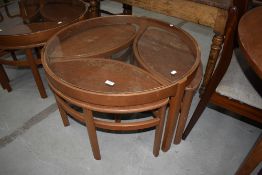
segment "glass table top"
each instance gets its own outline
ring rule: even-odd
[[[74,24],[64,30],[59,32],[48,41],[44,50],[44,64],[51,74],[64,83],[83,90],[110,93],[117,93],[140,92],[175,83],[184,77],[196,70],[200,61],[200,55],[198,46],[193,38],[182,30],[156,20],[141,17],[127,16],[111,16],[91,19]],[[116,62],[90,61],[89,59],[99,58],[114,59],[112,55],[120,55],[119,58],[127,57],[131,59],[123,64],[116,64]],[[142,68],[152,75],[147,77],[144,71],[140,72],[132,65],[126,66],[125,63],[132,64],[132,59],[137,62],[136,67]],[[112,81],[116,84],[112,86],[106,84],[106,80]]]

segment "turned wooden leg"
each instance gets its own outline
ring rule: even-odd
[[[194,90],[190,89],[191,90],[185,90],[185,94],[184,95],[182,104],[181,109],[181,113],[178,120],[178,123],[175,136],[174,143],[175,144],[179,144],[181,142],[182,138],[182,137],[186,123],[191,104],[194,94]]]
[[[127,4],[123,4],[123,14],[126,15],[132,15],[132,6]]]
[[[158,114],[157,112],[157,117],[160,119],[159,123],[156,127],[155,136],[153,149],[153,153],[156,158],[159,154],[160,148],[162,137],[163,129],[165,118],[166,106],[164,106],[160,108]]]
[[[219,34],[215,34],[215,36],[213,38],[211,48],[209,55],[208,61],[205,72],[202,84],[201,85],[199,92],[200,92],[200,96],[202,95],[205,90],[206,86],[212,75],[214,70],[220,53],[224,39],[224,35]]]
[[[181,106],[181,102],[184,94],[185,86],[185,81],[178,86],[177,93],[175,97],[171,97],[169,101],[169,106],[168,117],[166,121],[166,124],[164,136],[162,146],[162,151],[166,152],[167,151],[170,149],[172,141],[174,134],[175,129],[177,121]]]
[[[89,137],[90,142],[92,149],[94,158],[97,160],[101,160],[101,158],[98,142],[97,137],[96,130],[93,118],[92,111],[88,110],[89,109],[84,109],[84,116],[86,124],[87,130]]]
[[[0,81],[2,88],[7,90],[9,93],[12,89],[11,86],[10,86],[8,77],[2,65],[0,63]]]
[[[251,150],[239,168],[236,173],[236,175],[244,175],[251,174],[252,172],[258,165],[262,160],[262,133]]]
[[[100,16],[100,11],[99,13],[100,5],[100,0],[90,0],[89,3],[90,5],[88,9],[89,18],[92,18]]]
[[[42,98],[46,98],[47,97],[45,89],[39,72],[37,66],[37,65],[33,57],[32,50],[30,49],[25,49],[25,51],[29,65],[31,69],[37,86],[40,94]]]

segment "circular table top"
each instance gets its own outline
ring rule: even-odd
[[[200,52],[196,41],[188,34],[182,30],[166,23],[151,19],[142,17],[126,16],[110,16],[108,17],[101,17],[79,22],[65,28],[60,31],[48,41],[44,49],[42,60],[45,69],[49,80],[57,89],[70,96],[79,99],[83,101],[87,100],[85,93],[104,97],[102,103],[106,103],[106,98],[129,96],[143,94],[151,94],[150,98],[154,99],[164,94],[165,97],[170,97],[175,90],[172,86],[182,79],[187,78],[190,83],[200,63]],[[123,62],[113,60],[107,58],[127,56],[135,58],[136,66],[130,64],[130,60]],[[88,102],[94,103],[98,103],[94,96],[88,96]],[[168,89],[163,93],[156,95],[162,89]],[[144,101],[141,97],[139,100]]]
[[[21,1],[15,0],[8,3],[4,4],[0,6],[0,48],[5,49],[26,46],[32,44],[39,44],[46,41],[53,34],[63,27],[84,17],[87,10],[85,3],[80,0],[19,0]]]
[[[244,54],[250,65],[260,78],[262,79],[262,7],[258,7],[254,9],[253,9],[245,14],[241,19],[239,24],[238,31],[239,37],[240,47]]]

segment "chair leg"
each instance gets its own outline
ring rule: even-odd
[[[178,87],[177,94],[175,97],[171,97],[169,101],[169,106],[168,117],[166,121],[166,124],[164,136],[162,146],[162,151],[166,152],[167,151],[170,149],[174,134],[175,129],[177,122],[178,117],[181,106],[181,101],[183,97],[185,88],[185,82],[182,82]]]
[[[186,123],[191,104],[194,94],[194,90],[185,90],[185,94],[184,95],[181,109],[181,113],[178,120],[178,123],[175,136],[174,143],[175,144],[179,144],[181,142],[182,138],[183,132],[185,128]]]
[[[10,51],[10,53],[14,61],[18,60],[17,59],[15,52],[16,51]]]
[[[84,116],[86,124],[87,130],[89,137],[90,142],[92,149],[94,158],[97,160],[101,160],[101,158],[98,142],[97,137],[96,130],[93,118],[92,111],[88,110],[89,109],[84,109]]]
[[[245,159],[239,168],[236,173],[236,175],[242,175],[251,174],[252,172],[258,165],[262,160],[262,134],[261,134],[257,141]]]
[[[184,141],[189,134],[196,123],[205,109],[212,95],[213,90],[207,89],[206,90],[203,95],[194,112],[185,130],[183,134],[182,138]]]
[[[160,148],[162,137],[163,129],[165,118],[165,112],[166,106],[164,106],[160,108],[158,114],[157,112],[157,117],[160,119],[159,123],[156,127],[154,142],[153,153],[156,158],[159,154]]]
[[[9,93],[12,89],[11,86],[10,86],[8,77],[2,65],[0,63],[0,81],[2,88],[7,90]]]
[[[60,98],[56,96],[58,95],[55,95],[56,102],[60,113],[61,118],[62,118],[63,123],[65,127],[70,125],[68,118],[68,117],[65,111],[57,99],[58,98]]]
[[[31,49],[25,49],[25,51],[27,58],[28,61],[31,69],[37,86],[40,94],[42,98],[46,98],[47,97],[45,89],[40,75],[38,70],[37,65],[34,60],[33,56],[32,51]]]

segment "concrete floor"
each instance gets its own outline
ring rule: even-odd
[[[153,175],[162,174],[169,175],[173,174],[182,175],[197,175],[202,174],[219,175],[224,174],[229,175],[234,173],[258,137],[262,130],[212,109],[207,108],[186,141],[181,142],[179,145],[172,145],[171,150],[165,153],[161,151],[159,157],[155,158],[152,153],[154,130],[140,133],[130,134],[116,134],[98,131],[97,133],[101,152],[102,160],[98,161],[94,160],[87,135],[86,128],[75,121],[70,119],[71,125],[64,128],[55,103],[54,97],[48,87],[42,69],[41,72],[48,95],[48,99],[41,99],[36,88],[31,72],[27,69],[19,69],[7,67],[6,69],[11,80],[11,85],[14,90],[10,93],[0,89],[0,175],[39,175],[43,174],[56,175],[86,174],[95,175],[106,174],[113,175],[129,175],[133,174],[142,175]],[[133,13],[137,15],[149,16],[163,20],[181,27],[193,35],[200,44],[202,52],[202,60],[205,67],[212,35],[212,31],[210,28],[149,12],[135,8]],[[121,11],[121,5],[107,1],[103,1],[102,8],[117,12]],[[198,101],[198,94],[194,98],[190,113],[191,115]],[[258,167],[252,174],[256,174]]]

